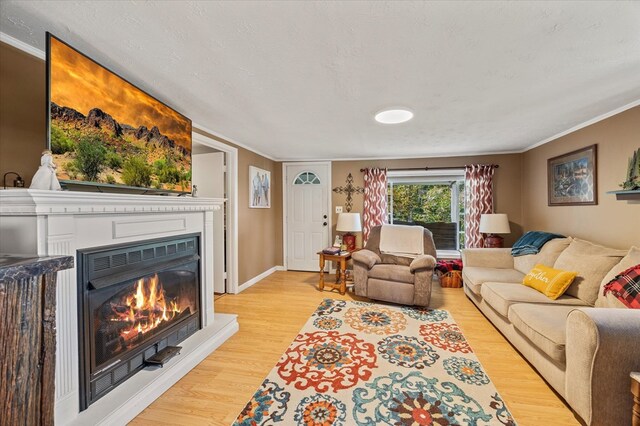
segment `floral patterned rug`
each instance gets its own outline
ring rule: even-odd
[[[243,426],[281,423],[285,425],[467,425],[515,425],[513,418],[470,347],[460,329],[447,311],[412,307],[396,307],[372,303],[325,299],[319,306],[237,418],[234,424]]]

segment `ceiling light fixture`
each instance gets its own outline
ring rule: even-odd
[[[375,120],[380,123],[385,124],[396,124],[403,123],[412,119],[414,115],[410,110],[406,109],[388,109],[378,112],[375,116]]]

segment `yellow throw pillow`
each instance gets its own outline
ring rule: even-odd
[[[565,271],[551,268],[541,264],[536,264],[530,272],[524,277],[523,284],[536,290],[542,293],[551,299],[555,300],[565,292],[571,284],[577,275],[577,272]]]

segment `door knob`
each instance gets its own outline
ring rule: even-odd
[[[327,226],[327,222],[323,222],[323,226]]]
[[[322,216],[324,217],[322,218],[327,219],[327,215],[326,214]]]

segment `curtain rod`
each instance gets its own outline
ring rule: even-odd
[[[427,167],[404,168],[391,168],[388,170],[397,171],[417,171],[440,170],[463,169],[467,167],[466,165],[464,166],[439,167],[431,167],[425,166]],[[494,168],[499,168],[499,165],[495,164],[488,165]],[[359,172],[363,172],[367,169],[362,168]]]

